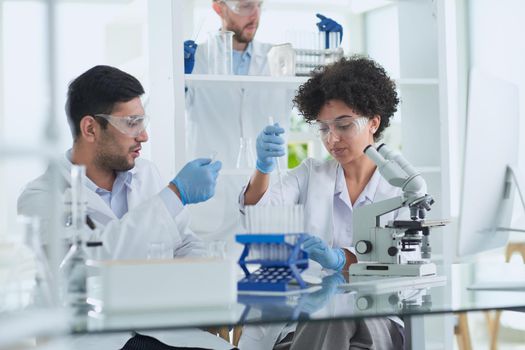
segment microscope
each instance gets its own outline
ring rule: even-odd
[[[425,220],[426,213],[434,202],[433,198],[426,193],[426,182],[422,177],[408,162],[400,153],[389,150],[385,144],[381,144],[377,149],[370,145],[365,148],[364,153],[376,164],[381,175],[393,186],[402,188],[402,195],[354,209],[353,228],[356,253],[359,262],[351,265],[349,271],[350,275],[395,276],[431,276],[436,274],[436,265],[430,262],[431,248],[429,240],[430,228],[444,225],[448,222],[444,220]],[[411,220],[397,220],[388,222],[385,226],[381,226],[381,216],[404,207],[409,208]]]

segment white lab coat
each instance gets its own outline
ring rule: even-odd
[[[85,192],[88,204],[87,213],[95,223],[98,229],[96,239],[101,240],[106,251],[111,259],[147,259],[149,242],[163,242],[168,247],[173,247],[175,256],[204,255],[203,243],[188,229],[189,215],[186,209],[179,213],[174,220],[158,193],[166,186],[156,168],[151,162],[143,159],[137,159],[135,166],[131,171],[132,179],[127,195],[128,212],[119,220],[111,209],[98,194],[85,186]],[[28,184],[18,200],[18,214],[28,216],[36,216],[45,219],[47,211],[46,207],[50,204],[50,194],[51,174],[49,168],[44,174]],[[66,154],[59,162],[60,182],[60,189],[62,193],[70,184],[70,175],[71,163]]]
[[[195,232],[208,239],[232,240],[233,235],[239,232],[240,217],[237,204],[237,197],[255,164],[245,166],[245,175],[233,175],[228,171],[235,168],[240,147],[241,123],[244,137],[251,140],[250,150],[254,161],[256,157],[255,144],[258,133],[268,124],[268,117],[272,116],[274,120],[287,130],[289,129],[294,91],[274,84],[252,86],[230,83],[214,83],[207,86],[190,87],[186,93],[187,140],[188,158],[208,157],[216,152],[216,159],[223,161],[223,170],[219,177],[214,198],[206,203],[191,208],[192,216],[206,217],[207,220],[192,220],[191,227]],[[270,75],[266,56],[272,45],[253,41],[253,48],[248,75]],[[208,74],[207,58],[207,43],[202,43],[197,47],[195,65],[193,74]],[[284,157],[281,165],[286,168]]]
[[[285,205],[300,204],[304,205],[305,231],[310,234],[318,236],[324,240],[329,246],[333,246],[334,238],[333,204],[336,185],[337,171],[340,164],[335,160],[321,161],[310,158],[304,161],[297,167],[289,171],[283,178],[283,196]],[[280,329],[278,325],[267,328],[267,326],[253,326],[245,327],[239,343],[240,349],[264,349],[258,345],[262,343],[273,345],[281,337],[294,330],[295,325],[286,325],[282,324]],[[401,189],[392,186],[381,176],[372,202],[376,202],[397,196],[402,193]],[[282,205],[280,187],[274,177],[270,187],[256,205]],[[383,225],[390,220],[394,220],[401,214],[399,209],[381,217],[381,224]],[[309,273],[320,270],[320,265],[310,259]],[[242,210],[244,206],[244,190],[239,197]],[[335,303],[341,298],[337,297],[333,299]],[[354,247],[343,247],[352,250]]]

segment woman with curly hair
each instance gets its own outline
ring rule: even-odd
[[[350,264],[357,261],[354,251],[352,236],[352,213],[354,208],[399,195],[400,189],[392,186],[380,175],[375,165],[363,152],[364,148],[380,139],[384,130],[389,124],[399,102],[394,82],[388,77],[384,69],[371,59],[358,56],[344,58],[331,65],[317,69],[309,80],[300,87],[293,102],[308,123],[315,127],[325,146],[333,159],[320,161],[308,158],[283,178],[285,204],[301,204],[305,206],[306,232],[314,235],[303,245],[311,259],[320,263],[323,267],[338,271],[347,270]],[[284,140],[280,135],[285,131],[276,124],[267,126],[257,137],[257,168],[244,193],[244,205],[277,205],[281,202],[279,185],[270,187],[270,174],[275,166],[276,158],[285,154]],[[390,220],[397,216],[397,212],[393,212],[384,219]]]
[[[396,111],[399,100],[394,83],[379,64],[365,57],[354,56],[317,69],[309,80],[300,87],[293,102],[308,123],[315,127],[325,146],[333,159],[323,161],[307,159],[283,176],[282,200],[280,185],[270,186],[270,174],[275,168],[276,157],[285,155],[284,139],[280,136],[285,131],[277,124],[267,126],[257,137],[257,160],[256,169],[241,197],[241,205],[280,205],[303,204],[305,213],[305,231],[311,235],[303,244],[303,249],[309,253],[309,258],[320,264],[323,268],[338,271],[348,271],[350,264],[357,262],[354,247],[352,227],[352,215],[355,208],[400,195],[402,190],[390,185],[379,173],[376,166],[363,152],[366,146],[378,141]],[[347,348],[344,344],[359,344],[362,348],[395,349],[403,343],[402,322],[398,319],[379,319],[344,322],[307,323],[299,324],[293,337],[293,348],[329,348],[334,344],[341,344],[342,348]],[[385,221],[397,219],[399,212],[395,211],[382,217]]]

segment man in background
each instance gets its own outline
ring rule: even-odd
[[[239,213],[237,205],[237,196],[255,164],[255,140],[259,131],[267,125],[270,117],[284,129],[289,130],[292,106],[293,89],[273,84],[261,85],[219,83],[194,87],[189,85],[186,93],[187,131],[187,158],[201,157],[216,153],[226,170],[237,169],[220,179],[217,188],[217,192],[213,200],[191,210],[207,217],[206,221],[192,223],[192,227],[196,232],[211,236],[210,239],[224,239],[239,231]],[[233,31],[232,74],[237,75],[270,76],[267,55],[273,44],[259,42],[255,38],[261,19],[263,0],[212,0],[211,4],[214,12],[221,18],[221,31]],[[198,45],[190,39],[184,43],[185,74],[209,74],[208,47],[206,43]],[[341,26],[331,19],[318,15],[321,20],[318,25],[320,31],[342,31]],[[283,160],[281,168],[287,169],[287,163]]]

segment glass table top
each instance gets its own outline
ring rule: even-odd
[[[438,276],[433,278],[409,278],[367,277],[343,276],[339,274],[327,275],[323,278],[321,285],[306,292],[286,295],[261,295],[239,294],[236,303],[222,307],[192,308],[155,311],[97,312],[92,309],[85,308],[71,310],[71,332],[77,334],[115,332],[135,330],[157,330],[276,323],[299,321],[348,320],[376,316],[400,316],[421,315],[492,309],[510,309],[525,308],[525,264],[464,264],[438,265]],[[33,309],[38,309],[35,285],[30,279],[18,285],[16,290],[2,291],[0,297],[3,306],[0,316],[6,316]]]
[[[343,276],[339,274],[328,275],[324,277],[320,286],[307,292],[287,295],[265,295],[239,294],[236,304],[214,308],[200,308],[169,310],[150,312],[131,312],[109,313],[77,310],[77,314],[73,323],[73,331],[78,333],[89,332],[107,332],[137,329],[170,329],[194,327],[230,326],[244,324],[278,323],[296,321],[317,321],[343,319],[355,319],[373,316],[401,316],[446,313],[491,309],[502,309],[525,308],[525,264],[496,264],[492,265],[454,264],[447,266],[438,266],[438,276],[417,278]]]

